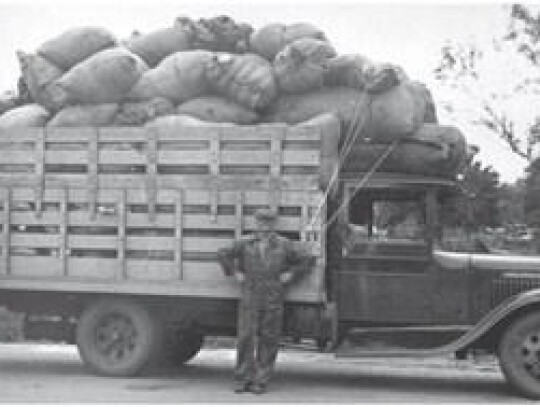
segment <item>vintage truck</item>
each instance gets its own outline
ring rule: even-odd
[[[540,399],[540,258],[492,254],[482,244],[459,248],[445,237],[444,200],[459,193],[453,178],[372,171],[363,174],[339,159],[339,121],[329,120],[302,125],[221,126],[217,125],[125,128],[31,128],[4,130],[0,134],[0,305],[26,314],[28,322],[41,323],[45,335],[77,344],[83,361],[96,373],[113,376],[134,375],[164,357],[181,364],[193,358],[203,345],[204,336],[235,336],[238,285],[222,273],[215,252],[254,228],[253,213],[259,207],[269,205],[279,211],[278,232],[306,246],[318,258],[313,271],[288,291],[283,337],[333,351],[338,357],[389,356],[431,356],[454,354],[461,359],[478,350],[496,354],[509,383],[525,396]],[[407,214],[396,221],[396,213]]]

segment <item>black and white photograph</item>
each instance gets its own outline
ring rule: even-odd
[[[323,404],[528,404],[540,401],[540,3],[491,1],[207,0],[0,0],[0,404],[192,405]]]

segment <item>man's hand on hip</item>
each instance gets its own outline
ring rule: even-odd
[[[235,277],[237,281],[241,283],[245,281],[245,275],[242,273],[238,271],[237,270],[234,274]]]
[[[283,284],[287,284],[288,283],[292,280],[293,276],[292,272],[286,272],[280,275],[280,280]]]

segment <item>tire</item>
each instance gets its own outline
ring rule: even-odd
[[[103,300],[90,305],[83,313],[77,324],[76,339],[81,358],[91,370],[98,374],[109,376],[133,376],[139,373],[146,367],[155,360],[162,346],[162,324],[151,313],[147,308],[134,302],[118,300]]]
[[[503,334],[499,346],[499,361],[503,374],[510,385],[523,396],[533,399],[540,399],[540,312],[533,312],[518,319],[511,324]]]
[[[173,330],[167,335],[165,357],[165,364],[175,366],[180,366],[186,363],[195,357],[202,348],[204,341],[204,335],[195,328],[189,329],[177,329]]]

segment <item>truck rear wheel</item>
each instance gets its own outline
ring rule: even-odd
[[[96,373],[111,376],[131,376],[139,373],[154,360],[161,347],[161,324],[158,319],[154,317],[148,309],[141,305],[130,301],[104,300],[93,304],[84,311],[77,324],[77,343],[80,355],[85,363]]]
[[[166,363],[170,365],[177,366],[183,365],[196,356],[203,346],[204,340],[204,335],[195,328],[189,329],[177,329],[171,332],[167,335],[165,356],[166,358]]]
[[[529,398],[536,399],[540,399],[540,312],[534,312],[523,317],[517,320],[510,325],[504,333],[499,344],[499,359],[502,370],[508,382],[520,393]]]

